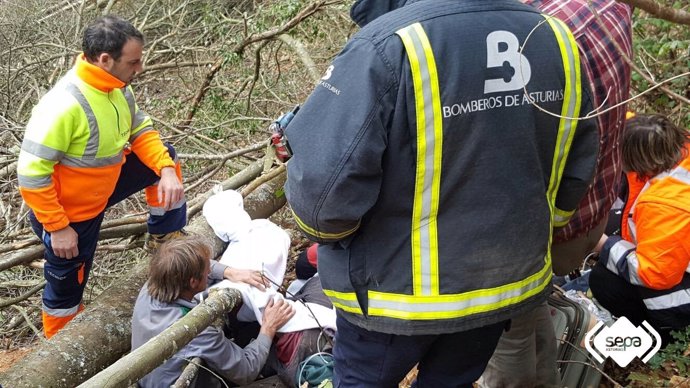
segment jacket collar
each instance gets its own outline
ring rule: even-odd
[[[114,89],[124,88],[126,84],[103,69],[88,62],[83,53],[78,56],[75,66],[76,74],[82,81],[99,90],[107,93]]]

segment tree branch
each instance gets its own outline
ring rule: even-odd
[[[138,348],[117,361],[82,384],[78,387],[125,387],[134,383],[154,369],[176,353],[205,329],[215,320],[232,309],[242,298],[239,290],[232,288],[217,288],[215,292],[211,292],[207,299],[195,307],[191,311],[174,323],[168,328]]]
[[[675,23],[687,25],[690,25],[690,13],[680,9],[675,9],[663,6],[659,2],[651,0],[616,0],[616,1],[627,4],[634,7],[639,8],[658,18],[666,20]]]

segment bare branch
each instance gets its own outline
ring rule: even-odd
[[[650,0],[615,0],[643,10],[658,18],[666,20],[675,23],[687,25],[690,25],[690,12],[679,9],[675,9],[661,5],[658,1]]]
[[[0,300],[0,309],[16,304],[27,299],[35,294],[45,286],[46,282],[42,280],[42,282],[33,287],[28,291],[26,293],[14,298],[5,300]]]

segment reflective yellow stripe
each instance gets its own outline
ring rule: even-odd
[[[554,224],[556,227],[560,227],[565,226],[568,222],[569,220],[575,212],[575,210],[569,211],[565,211],[560,209],[556,207],[554,210]]]
[[[577,126],[577,119],[580,115],[581,99],[581,79],[579,53],[574,37],[563,22],[555,18],[544,16],[551,27],[558,42],[562,58],[565,77],[564,101],[562,107],[558,133],[552,166],[547,198],[551,211],[554,225],[556,216],[555,200],[561,181],[567,158]]]
[[[355,293],[349,293],[339,292],[331,290],[324,290],[324,293],[328,296],[335,307],[341,309],[345,311],[362,315],[362,311],[357,300]]]
[[[415,188],[411,237],[413,284],[414,295],[439,295],[437,214],[439,206],[443,132],[439,83],[433,51],[427,36],[418,22],[395,32],[402,38],[410,63],[414,88],[417,125],[417,146]]]
[[[293,217],[296,222],[300,228],[305,232],[315,237],[322,239],[328,240],[332,240],[341,239],[355,232],[359,227],[361,221],[358,221],[357,225],[351,229],[338,233],[329,233],[318,231],[309,226],[300,219],[294,211],[292,211]]]
[[[541,292],[551,281],[551,263],[547,261],[541,270],[523,280],[506,285],[485,289],[475,290],[457,294],[435,295],[424,296],[387,293],[372,291],[368,291],[368,315],[413,320],[452,319],[496,310],[525,300]],[[336,292],[331,290],[324,290],[336,307],[352,313],[362,314],[355,293]]]

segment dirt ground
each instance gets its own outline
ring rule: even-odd
[[[22,359],[26,354],[30,352],[32,348],[28,347],[22,347],[24,348],[19,348],[7,350],[0,350],[0,374],[8,369],[15,363]]]

